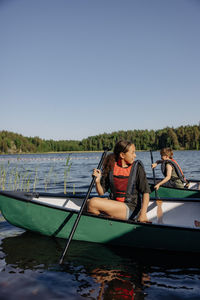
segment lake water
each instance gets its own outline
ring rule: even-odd
[[[59,239],[54,239],[26,232],[9,224],[0,215],[0,300],[9,299],[119,299],[143,299],[147,300],[156,299],[200,299],[200,261],[198,255],[169,253],[131,249],[123,247],[114,247],[90,243],[72,241],[62,266],[58,262],[67,241]],[[96,167],[101,157],[101,153],[78,153],[70,154],[69,162],[66,166],[68,154],[6,155],[0,155],[1,188],[10,189],[14,188],[23,189],[32,189],[36,191],[59,192],[79,192],[86,193],[91,180],[92,169]],[[200,179],[200,151],[174,151],[174,157],[182,167],[187,178]],[[137,158],[143,161],[147,175],[152,176],[150,152],[137,152]],[[159,152],[153,152],[154,161],[160,158]],[[159,166],[156,170],[156,175],[162,177]]]

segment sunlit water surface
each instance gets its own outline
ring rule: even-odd
[[[26,232],[7,223],[4,219],[0,216],[0,300],[9,299],[115,299],[200,299],[200,262],[199,255],[175,253],[167,253],[107,246],[90,243],[73,241],[70,246],[63,265],[59,265],[59,259],[65,246],[66,240],[54,239]],[[68,154],[19,155],[0,156],[1,173],[4,178],[3,185],[5,189],[17,188],[51,192],[81,192],[86,193],[91,180],[92,169],[96,167],[101,157],[101,153],[76,153],[70,155],[70,159],[67,165]],[[187,178],[200,179],[200,158],[199,151],[175,151],[174,157],[182,167]],[[152,176],[150,152],[138,152],[137,156],[144,164],[147,175]],[[154,161],[160,158],[159,152],[153,152]],[[156,175],[162,177],[160,169],[156,168]]]

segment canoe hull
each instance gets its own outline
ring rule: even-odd
[[[185,189],[177,188],[173,188],[161,186],[157,192],[158,197],[163,198],[196,198],[200,199],[200,190]],[[149,184],[152,192],[151,191],[150,197],[156,197],[156,195],[154,189],[154,184],[150,182]]]
[[[83,241],[132,247],[140,248],[157,249],[176,251],[181,251],[200,252],[200,230],[196,229],[162,225],[158,224],[146,224],[134,222],[128,222],[102,217],[102,218],[84,213],[81,218],[75,233],[73,239]],[[31,231],[36,232],[43,235],[62,238],[66,239],[70,233],[76,218],[78,212],[52,207],[47,207],[46,205],[36,204],[31,201],[26,201],[12,198],[4,195],[0,195],[0,208],[3,215],[6,220],[13,225]]]

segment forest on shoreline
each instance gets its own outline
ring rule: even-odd
[[[176,150],[199,150],[200,146],[200,124],[198,125],[193,125],[181,126],[177,128],[169,127],[157,130],[138,130],[118,131],[110,133],[105,133],[98,135],[89,137],[80,141],[74,140],[62,140],[58,141],[42,139],[38,137],[26,137],[22,135],[4,130],[0,132],[0,154],[9,154],[32,153],[62,152],[79,151],[101,151],[105,147],[112,149],[118,140],[123,139],[132,141],[135,145],[137,150],[142,150],[146,151],[151,150],[158,150],[164,147],[170,147]]]

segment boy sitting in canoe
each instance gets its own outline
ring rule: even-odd
[[[143,222],[148,222],[147,216],[146,214],[149,201],[149,193],[151,192],[147,181],[143,165],[141,161],[135,161],[136,154],[135,151],[135,146],[132,142],[124,141],[119,141],[114,148],[114,153],[108,155],[104,163],[102,172],[97,169],[93,169],[93,174],[96,178],[96,189],[99,196],[103,196],[105,192],[109,191],[110,193],[108,198],[95,197],[90,199],[88,202],[88,212],[98,215],[102,213],[114,218],[117,218],[126,220],[134,217],[139,213],[138,221]],[[140,194],[142,194],[142,205],[141,203]]]
[[[184,186],[187,182],[186,178],[184,177],[183,172],[178,164],[173,158],[173,152],[171,148],[164,148],[160,150],[161,160],[157,160],[156,162],[152,164],[152,168],[154,168],[159,164],[161,164],[161,170],[165,178],[155,185],[155,190],[158,190],[160,186],[164,186],[178,188],[184,188]]]

